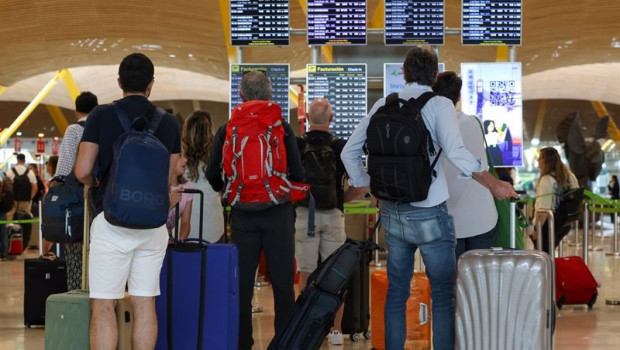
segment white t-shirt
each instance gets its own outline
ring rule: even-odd
[[[462,172],[455,167],[448,159],[442,156],[443,167],[445,171],[449,195],[447,201],[448,211],[454,217],[455,233],[457,238],[466,238],[476,236],[488,232],[497,224],[498,216],[493,198],[489,190],[473,179],[466,179],[460,176]],[[474,157],[481,160],[484,169],[488,167],[482,130],[478,121],[473,117],[458,111],[457,120],[464,146]]]
[[[196,182],[190,181],[194,189],[202,190],[204,194],[203,239],[212,243],[218,241],[224,232],[224,222],[223,209],[221,203],[221,198],[219,192],[215,192],[207,180],[203,171],[204,164],[199,162],[198,169],[198,179]],[[199,234],[200,202],[198,197],[193,200],[191,219],[191,231],[189,235],[190,238],[198,238]]]
[[[14,167],[18,175],[23,175],[27,168],[26,166],[21,164],[18,164],[14,166]],[[37,185],[37,180],[35,175],[33,171],[29,171],[27,175],[29,179],[31,184],[35,186]],[[12,170],[13,169],[9,169],[6,173],[8,179],[9,178],[12,182],[14,179],[15,175]]]

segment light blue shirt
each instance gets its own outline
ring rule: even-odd
[[[461,171],[461,177],[470,178],[473,172],[480,172],[485,170],[480,159],[476,158],[464,147],[459,128],[456,111],[452,102],[445,97],[437,96],[429,100],[421,111],[425,124],[431,135],[436,149],[443,148],[441,157],[445,157],[453,163],[455,167]],[[341,154],[341,158],[350,178],[349,182],[351,186],[358,187],[370,186],[370,178],[366,172],[362,160],[363,152],[362,148],[366,140],[366,133],[370,119],[377,109],[385,104],[385,97],[377,101],[367,115],[360,122],[346,144]],[[410,203],[414,206],[425,207],[431,207],[442,203],[449,198],[448,189],[445,174],[440,161],[436,163],[435,168],[437,175],[430,187],[428,197],[423,201]],[[433,90],[429,87],[413,83],[409,83],[399,93],[399,97],[403,99],[417,98],[425,92]]]

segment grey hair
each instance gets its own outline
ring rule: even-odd
[[[263,72],[259,71],[251,71],[243,75],[242,80],[240,86],[240,91],[241,97],[244,102],[255,100],[263,100],[267,101],[271,99],[272,88],[271,83],[267,76]]]

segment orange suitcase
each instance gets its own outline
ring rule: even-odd
[[[415,272],[414,277],[411,282],[411,295],[407,303],[407,338],[405,344],[405,349],[426,350],[431,350],[431,314],[430,310],[431,300],[431,295],[430,282],[424,272]],[[371,275],[371,320],[372,342],[372,349],[377,350],[385,350],[385,322],[384,311],[388,285],[387,270],[375,270]]]

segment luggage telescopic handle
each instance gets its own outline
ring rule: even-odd
[[[428,311],[428,305],[424,303],[419,303],[420,308],[419,315],[419,323],[420,325],[424,325],[428,323],[429,322]]]
[[[515,226],[516,222],[516,199],[511,197],[510,200],[510,204],[509,208],[510,212],[510,248],[515,250],[516,246],[516,230]]]
[[[202,190],[196,189],[184,189],[182,193],[193,194],[199,194],[200,198],[199,223],[199,240],[202,241],[203,237],[203,228],[204,194]],[[179,237],[179,207],[180,207],[178,202],[175,207],[176,208],[175,213],[175,230],[174,241],[178,243]]]

